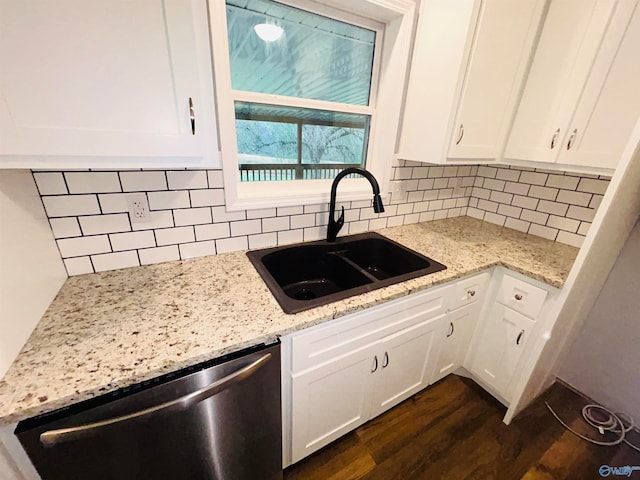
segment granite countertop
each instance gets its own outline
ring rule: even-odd
[[[562,287],[579,249],[466,217],[459,217],[380,230],[382,234],[447,266],[446,270],[292,315],[283,312],[243,252],[238,252],[72,277],[67,280],[17,358],[0,383],[0,425],[18,421],[253,345],[271,341],[278,337],[497,265],[501,265],[558,288]]]

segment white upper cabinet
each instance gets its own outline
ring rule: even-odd
[[[448,0],[427,0],[422,2],[408,86],[398,153],[400,159],[440,163],[475,160],[483,162],[496,159],[503,148],[544,9],[545,0],[525,0],[516,2],[504,0],[468,0],[452,2]]]
[[[640,73],[640,58],[637,54],[637,48],[640,43],[640,22],[636,0],[552,0],[504,155],[506,161],[515,160],[554,163],[565,169],[567,165],[611,170],[615,168],[619,157],[640,114],[640,91],[637,87],[637,80]]]
[[[5,168],[183,166],[213,165],[217,163],[217,139],[206,7],[206,0],[114,0],[101,2],[32,0],[28,1],[0,0],[0,166]]]

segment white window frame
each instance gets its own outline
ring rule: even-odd
[[[325,0],[314,2],[307,0],[276,0],[282,3],[374,30],[377,34],[369,106],[362,106],[260,93],[233,90],[231,86],[230,62],[227,32],[225,0],[209,0],[212,48],[218,113],[218,123],[225,190],[226,208],[230,211],[313,204],[328,203],[331,180],[305,180],[250,182],[240,182],[235,124],[234,101],[243,101],[371,115],[366,168],[376,176],[383,193],[388,192],[388,185],[396,142],[414,21],[415,5],[412,0],[349,0],[350,12],[344,12],[344,2],[339,0]],[[340,187],[340,201],[371,199],[371,187],[365,179],[344,179]]]

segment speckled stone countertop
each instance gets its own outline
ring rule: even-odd
[[[283,312],[243,252],[239,252],[79,276],[68,278],[21,352],[0,383],[0,426],[49,411],[172,371],[273,339],[280,336],[497,265],[501,265],[561,289],[579,249],[465,217],[460,217],[380,230],[382,234],[448,266],[446,270],[292,315]]]

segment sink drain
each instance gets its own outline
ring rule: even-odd
[[[298,299],[299,300],[308,300],[316,298],[316,293],[308,289],[304,288],[302,288],[294,293],[294,298]]]

